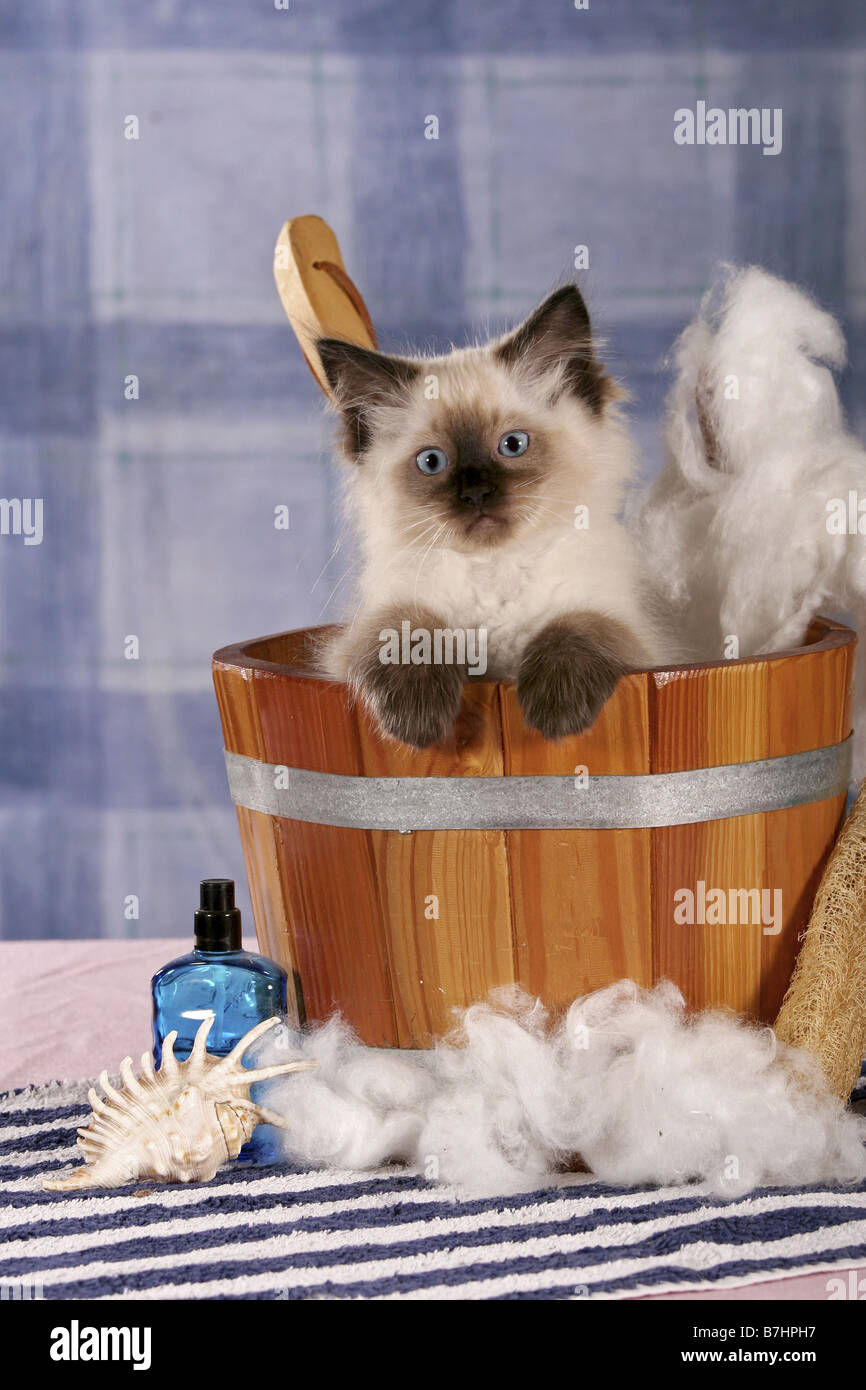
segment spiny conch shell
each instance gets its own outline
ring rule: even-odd
[[[122,1090],[112,1087],[106,1070],[98,1078],[107,1099],[103,1100],[93,1088],[88,1092],[93,1114],[87,1127],[78,1129],[78,1144],[85,1156],[85,1166],[43,1181],[44,1189],[54,1191],[112,1187],[143,1178],[172,1182],[209,1181],[221,1165],[237,1156],[259,1122],[286,1127],[283,1116],[249,1100],[250,1086],[275,1076],[316,1067],[317,1061],[293,1061],[255,1069],[244,1068],[241,1058],[253,1042],[280,1020],[271,1016],[251,1029],[225,1058],[218,1058],[206,1052],[206,1039],[215,1019],[212,1013],[199,1026],[188,1061],[180,1062],[174,1055],[175,1031],[164,1039],[161,1069],[155,1071],[150,1053],[143,1054],[139,1079],[133,1074],[131,1057],[125,1058],[120,1067]]]

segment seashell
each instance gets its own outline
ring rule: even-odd
[[[85,1155],[85,1166],[42,1182],[49,1192],[93,1188],[108,1188],[145,1178],[171,1182],[210,1181],[221,1165],[237,1156],[259,1122],[286,1127],[284,1117],[248,1099],[250,1086],[274,1076],[317,1067],[317,1061],[286,1062],[257,1069],[245,1069],[241,1059],[251,1044],[278,1021],[277,1017],[268,1018],[251,1029],[226,1057],[218,1058],[206,1052],[206,1039],[215,1019],[211,1013],[198,1029],[189,1058],[184,1063],[175,1058],[173,1048],[178,1033],[172,1031],[164,1041],[161,1067],[156,1072],[149,1052],[142,1056],[140,1078],[133,1074],[131,1057],[125,1058],[120,1067],[122,1090],[112,1087],[106,1070],[98,1078],[107,1099],[103,1100],[92,1087],[88,1093],[93,1113],[87,1127],[78,1129],[78,1145]]]

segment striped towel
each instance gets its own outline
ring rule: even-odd
[[[218,1299],[544,1299],[605,1298],[736,1285],[855,1264],[866,1252],[866,1184],[842,1189],[763,1189],[737,1200],[719,1200],[695,1185],[671,1189],[612,1189],[584,1176],[569,1175],[539,1191],[504,1198],[468,1200],[400,1168],[360,1173],[230,1164],[209,1184],[186,1187],[146,1184],[84,1195],[43,1193],[40,1177],[76,1161],[75,1127],[87,1118],[86,1083],[54,1083],[0,1096],[0,1218],[3,1228],[0,1283],[49,1299],[201,1298]]]

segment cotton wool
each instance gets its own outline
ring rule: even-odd
[[[737,636],[741,656],[780,649],[800,641],[811,618],[822,609],[845,610],[866,596],[866,559],[863,536],[832,534],[828,527],[828,504],[855,491],[866,501],[866,451],[845,425],[832,373],[845,363],[845,343],[838,323],[801,290],[757,268],[730,269],[704,299],[699,316],[682,334],[672,353],[676,374],[667,402],[665,437],[667,463],[634,513],[634,523],[659,588],[698,659],[721,659],[727,635]]]
[[[538,1186],[580,1158],[597,1179],[619,1185],[705,1183],[714,1194],[736,1196],[762,1185],[854,1182],[866,1178],[866,1119],[846,1110],[829,1090],[813,1057],[777,1042],[772,1032],[724,1012],[689,1013],[678,990],[666,981],[647,991],[625,980],[576,1001],[559,1021],[519,989],[505,990],[463,1011],[453,1034],[428,1051],[406,1053],[363,1047],[338,1017],[305,1034],[283,1029],[262,1054],[267,1061],[317,1057],[320,1069],[270,1082],[267,1103],[287,1118],[283,1141],[287,1159],[357,1170],[398,1162],[471,1195],[505,1194]]]

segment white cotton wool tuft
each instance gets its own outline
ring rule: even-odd
[[[580,1152],[593,1172],[617,1183],[677,1183],[701,1177],[719,1192],[742,1193],[760,1184],[854,1178],[864,1172],[866,1123],[848,1114],[828,1090],[812,1057],[779,1044],[770,1029],[750,1026],[729,1012],[707,1011],[689,1015],[679,992],[667,982],[650,992],[641,991],[630,981],[573,1004],[566,1026],[573,1029],[583,1023],[589,1034],[588,1059],[598,1037],[608,1048],[608,1058],[582,1072],[574,1098],[581,1106]]]
[[[316,1071],[298,1074],[299,1086],[288,1089],[280,1080],[268,1083],[267,1104],[288,1118],[290,1128],[284,1132],[288,1153],[299,1160],[348,1168],[376,1167],[390,1161],[410,1160],[415,1152],[424,1109],[435,1093],[435,1083],[426,1068],[412,1054],[363,1047],[338,1016],[308,1034],[296,1033],[284,1028],[275,1029],[255,1055],[257,1066],[277,1061],[314,1057],[320,1064]]]
[[[672,354],[677,374],[667,401],[666,466],[631,515],[633,525],[680,643],[673,657],[684,651],[695,660],[717,660],[736,653],[728,640],[735,636],[740,657],[800,644],[810,620],[821,611],[831,617],[866,605],[866,557],[863,536],[839,525],[840,508],[854,491],[866,504],[866,450],[846,429],[831,369],[845,362],[845,344],[839,325],[805,293],[757,268],[727,269],[719,284],[704,298],[698,319],[683,332]]]
[[[338,1018],[302,1036],[284,1029],[262,1054],[264,1059],[317,1056],[321,1069],[270,1082],[266,1102],[286,1117],[285,1156],[313,1163],[364,1170],[396,1160],[471,1194],[503,1194],[537,1186],[579,1156],[598,1179],[617,1184],[678,1184],[695,1178],[719,1194],[738,1195],[760,1185],[857,1181],[866,1178],[866,1120],[846,1110],[831,1093],[811,1056],[776,1042],[773,1033],[722,1011],[689,1015],[679,991],[665,982],[648,992],[624,981],[576,1001],[559,1022],[553,1022],[544,1007],[517,989],[504,991],[464,1011],[455,1033],[429,1051],[410,1054],[362,1047]]]

